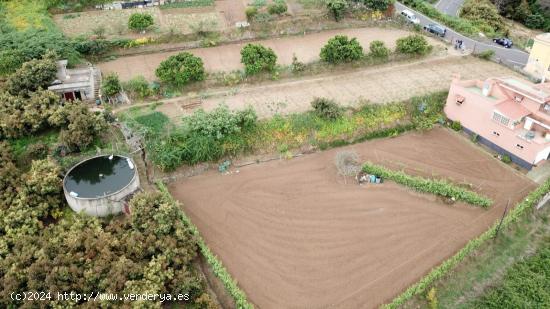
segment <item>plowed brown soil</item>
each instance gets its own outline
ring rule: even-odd
[[[219,257],[253,302],[261,308],[372,308],[390,300],[463,246],[470,239],[480,234],[501,216],[508,199],[514,204],[535,187],[531,181],[503,165],[462,138],[444,129],[435,129],[426,133],[410,133],[396,138],[371,141],[347,147],[358,152],[362,160],[368,160],[394,168],[405,167],[409,173],[450,178],[458,182],[472,183],[478,191],[494,199],[496,204],[487,210],[462,204],[446,205],[430,195],[419,194],[388,181],[382,184],[359,186],[338,176],[334,164],[335,154],[345,148],[334,149],[285,161],[276,161],[240,168],[238,173],[222,175],[214,171],[170,185],[171,193],[181,201],[186,212],[197,226],[208,244]]]

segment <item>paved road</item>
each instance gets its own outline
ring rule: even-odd
[[[435,8],[441,12],[451,16],[458,16],[459,11],[464,2],[464,0],[439,0],[439,1],[435,6]]]
[[[515,66],[519,68],[524,67],[528,60],[529,54],[516,48],[508,49],[500,46],[489,41],[474,40],[456,32],[448,27],[447,29],[447,33],[444,39],[447,41],[453,42],[458,39],[462,40],[466,49],[474,51],[476,53],[482,52],[489,49],[495,51],[495,57],[505,64],[511,66]],[[420,21],[421,26],[431,23],[439,23],[396,1],[395,6],[397,11],[400,12],[405,9],[408,9],[415,12]],[[441,0],[444,1],[452,1],[450,0]]]

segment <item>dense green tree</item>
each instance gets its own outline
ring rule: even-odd
[[[507,32],[507,28],[503,20],[495,6],[488,0],[467,0],[462,7],[460,17],[467,19],[471,21],[479,27],[480,27],[482,31],[489,33],[500,32],[504,33]]]
[[[63,118],[58,116],[58,114],[62,108],[60,96],[50,91],[44,90],[39,90],[31,94],[29,98],[12,95],[8,93],[0,93],[0,138],[15,138],[40,131],[50,126],[57,127],[63,123]]]
[[[81,150],[85,149],[93,143],[96,138],[98,138],[107,125],[105,120],[103,114],[91,112],[86,105],[78,101],[76,101],[65,105],[65,110],[67,122],[66,128],[62,129],[59,138],[62,143],[72,149],[77,150]]]
[[[133,30],[140,31],[146,30],[154,24],[154,20],[152,15],[145,13],[133,13],[129,18],[128,23],[128,27]]]
[[[155,72],[157,77],[163,82],[176,86],[182,86],[193,81],[202,81],[206,76],[202,59],[193,55],[193,54],[187,52],[183,52],[170,57],[162,62]]]
[[[34,59],[24,63],[23,66],[10,76],[9,77],[6,84],[6,89],[13,95],[29,95],[30,92],[33,92],[41,88],[46,89],[55,80],[57,71],[57,63],[56,65],[57,55],[54,53],[48,53],[41,59]]]
[[[241,61],[244,65],[246,74],[251,75],[258,73],[262,71],[273,71],[276,65],[277,57],[272,49],[263,46],[259,44],[247,44],[241,51]]]
[[[431,46],[427,41],[424,36],[417,34],[413,35],[410,35],[406,37],[400,38],[396,41],[396,51],[400,53],[407,54],[412,54],[423,55],[427,53],[431,50]]]
[[[525,23],[526,26],[532,29],[540,29],[544,27],[545,23],[545,19],[543,15],[539,14],[534,14],[530,15],[526,18]]]
[[[49,217],[47,216],[59,217],[61,208],[63,205],[61,172],[56,163],[49,159],[32,161],[30,170],[23,176],[20,197],[21,203],[28,207],[32,207],[36,209],[40,218]]]
[[[329,40],[326,45],[322,48],[320,53],[320,57],[323,61],[335,64],[340,63],[349,62],[361,59],[363,56],[363,49],[359,42],[358,42],[356,38],[349,39],[347,36],[341,35],[337,35]]]

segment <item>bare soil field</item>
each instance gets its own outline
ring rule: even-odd
[[[329,39],[339,34],[357,38],[364,48],[368,50],[369,43],[374,40],[384,41],[389,48],[394,48],[396,39],[412,34],[407,31],[395,29],[369,28],[362,28],[358,29],[333,30],[299,36],[286,37],[252,42],[264,45],[273,49],[278,57],[277,63],[283,65],[290,65],[294,53],[301,62],[307,63],[318,60],[320,51]],[[170,56],[177,54],[182,51],[174,51],[123,57],[110,61],[97,64],[104,73],[114,72],[118,73],[121,80],[127,80],[140,75],[149,80],[155,80],[154,72],[161,62]],[[202,57],[207,72],[232,71],[242,69],[240,50],[246,43],[236,43],[207,48],[201,48],[186,50],[197,56]],[[431,38],[427,38],[432,45],[441,45],[442,43]]]
[[[270,117],[276,114],[287,114],[306,111],[311,108],[310,103],[314,97],[325,97],[334,99],[343,106],[356,106],[367,101],[375,103],[385,103],[405,100],[417,95],[448,89],[453,74],[459,73],[465,79],[483,79],[493,76],[513,76],[521,78],[517,73],[497,64],[472,57],[449,57],[441,59],[431,59],[409,63],[392,64],[325,76],[310,77],[294,80],[288,80],[261,85],[246,85],[224,91],[213,93],[207,92],[207,97],[200,99],[201,107],[207,111],[213,109],[223,102],[233,109],[242,109],[250,105],[255,109],[259,117],[264,118]],[[166,114],[170,118],[177,120],[184,115],[190,114],[193,110],[181,108],[198,98],[192,98],[182,97],[164,100],[164,104],[156,109]]]
[[[246,166],[225,176],[213,171],[169,185],[171,193],[178,199],[213,251],[223,262],[253,303],[262,308],[372,308],[391,299],[462,247],[470,239],[480,234],[501,216],[508,199],[514,204],[534,188],[534,183],[495,160],[458,135],[445,129],[435,129],[425,133],[410,133],[394,138],[377,140],[291,159]],[[472,183],[478,191],[494,199],[496,203],[488,210],[461,204],[447,205],[430,195],[418,194],[391,182],[360,186],[337,175],[334,163],[335,153],[347,148],[356,151],[362,160],[368,160],[394,168],[405,167],[407,172],[426,176],[446,177],[458,182]]]
[[[95,34],[99,29],[103,29],[105,37],[120,37],[137,38],[147,36],[155,36],[168,33],[181,34],[189,34],[200,27],[205,28],[202,30],[219,31],[226,28],[226,22],[223,16],[212,7],[161,9],[154,7],[154,8],[114,10],[98,10],[75,13],[54,15],[54,20],[59,28],[68,36],[89,35]],[[136,33],[128,29],[128,20],[131,14],[136,13],[147,13],[153,16],[155,23],[153,29],[144,34]]]

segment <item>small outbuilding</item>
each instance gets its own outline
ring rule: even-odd
[[[101,73],[99,69],[91,65],[83,68],[71,69],[67,69],[68,60],[62,60],[57,62],[57,72],[56,79],[48,89],[60,94],[64,99],[69,101],[76,100],[95,100],[99,98],[100,87],[101,83]]]

